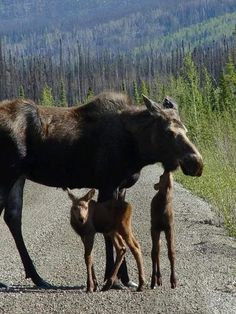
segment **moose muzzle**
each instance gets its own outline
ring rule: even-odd
[[[180,166],[182,170],[185,175],[194,176],[201,176],[203,171],[203,160],[201,155],[196,153],[192,153],[185,156],[179,161]]]

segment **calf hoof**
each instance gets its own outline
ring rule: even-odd
[[[86,293],[93,293],[95,291],[94,288],[90,288],[92,287],[88,288],[87,287]]]
[[[161,277],[157,277],[157,284],[158,286],[162,286],[162,278]]]
[[[176,288],[177,285],[176,280],[172,280],[174,281],[171,281],[171,287],[172,289]]]
[[[112,289],[121,290],[115,281],[113,284],[113,281],[110,279],[108,279],[102,288],[101,292],[102,291],[107,291],[112,288]]]
[[[139,285],[136,291],[138,292],[142,292],[144,289],[144,284],[140,284],[142,285]]]

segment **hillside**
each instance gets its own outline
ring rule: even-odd
[[[176,38],[175,34],[181,34],[181,30],[190,28],[193,32],[203,24],[207,25],[212,19],[219,25],[217,33],[208,35],[205,29],[194,41],[201,42],[218,39],[220,34],[230,36],[235,22],[234,16],[225,23],[221,24],[222,19],[229,17],[236,11],[236,2],[232,0],[187,0],[180,0],[177,5],[175,0],[158,1],[152,0],[141,1],[129,0],[90,0],[86,1],[78,0],[68,0],[64,1],[46,0],[35,1],[31,0],[2,0],[0,6],[0,34],[7,46],[20,54],[45,54],[58,52],[59,39],[62,39],[65,50],[69,47],[76,46],[78,42],[82,46],[90,48],[91,53],[96,54],[96,50],[107,48],[114,52],[118,51],[127,51],[134,48],[147,46],[165,40],[166,36],[172,41],[174,46]],[[187,41],[193,40],[185,36]]]

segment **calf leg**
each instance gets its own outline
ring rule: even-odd
[[[104,235],[105,242],[106,256],[106,263],[104,281],[111,277],[114,267],[114,259],[113,244],[111,238],[108,236]],[[103,202],[109,200],[110,200],[115,197],[116,198],[118,197],[118,193],[117,189],[113,189],[109,188],[107,189],[99,190],[98,201],[99,202]],[[130,281],[129,278],[125,259],[124,258],[120,268],[118,272],[118,276],[125,285],[129,285]],[[118,284],[120,283],[114,282],[114,288],[120,289],[123,287],[122,286]]]
[[[151,229],[152,245],[151,257],[152,259],[152,271],[151,288],[154,289],[156,285],[161,286],[162,284],[162,282],[160,270],[160,248],[161,242],[160,235],[160,231],[158,231]]]
[[[25,178],[21,177],[15,183],[12,187],[8,195],[6,202],[5,208],[4,219],[9,228],[10,231],[14,239],[22,261],[25,270],[26,278],[31,278],[35,285],[42,288],[51,288],[52,286],[43,280],[38,274],[29,255],[23,239],[21,225],[22,215],[23,195],[23,191],[25,180]]]
[[[167,242],[168,252],[168,257],[170,262],[171,270],[171,274],[170,278],[171,288],[176,288],[176,282],[177,282],[175,274],[175,251],[174,238],[174,234],[172,226],[170,229],[165,232]]]
[[[121,265],[126,251],[125,244],[122,238],[119,234],[115,233],[112,235],[111,236],[112,242],[116,250],[116,260],[112,274],[107,280],[105,284],[102,289],[102,291],[106,291],[110,289],[113,285],[117,276],[117,274]]]
[[[131,233],[127,235],[125,232],[124,236],[122,233],[123,238],[124,238],[126,243],[134,257],[136,261],[138,270],[139,280],[139,285],[137,289],[137,291],[142,291],[145,281],[144,277],[144,272],[143,259],[141,250],[140,246],[138,242],[133,235],[132,232]]]
[[[94,241],[94,234],[90,236],[87,236],[82,239],[84,244],[85,252],[84,256],[87,270],[87,292],[91,292],[96,291],[97,287],[97,283],[93,266],[93,259],[92,252]]]

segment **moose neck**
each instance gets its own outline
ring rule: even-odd
[[[123,115],[123,121],[126,129],[131,135],[137,148],[138,160],[141,167],[151,164],[153,164],[160,161],[154,148],[151,141],[152,135],[152,118],[147,110],[138,110],[131,112],[125,112]]]

